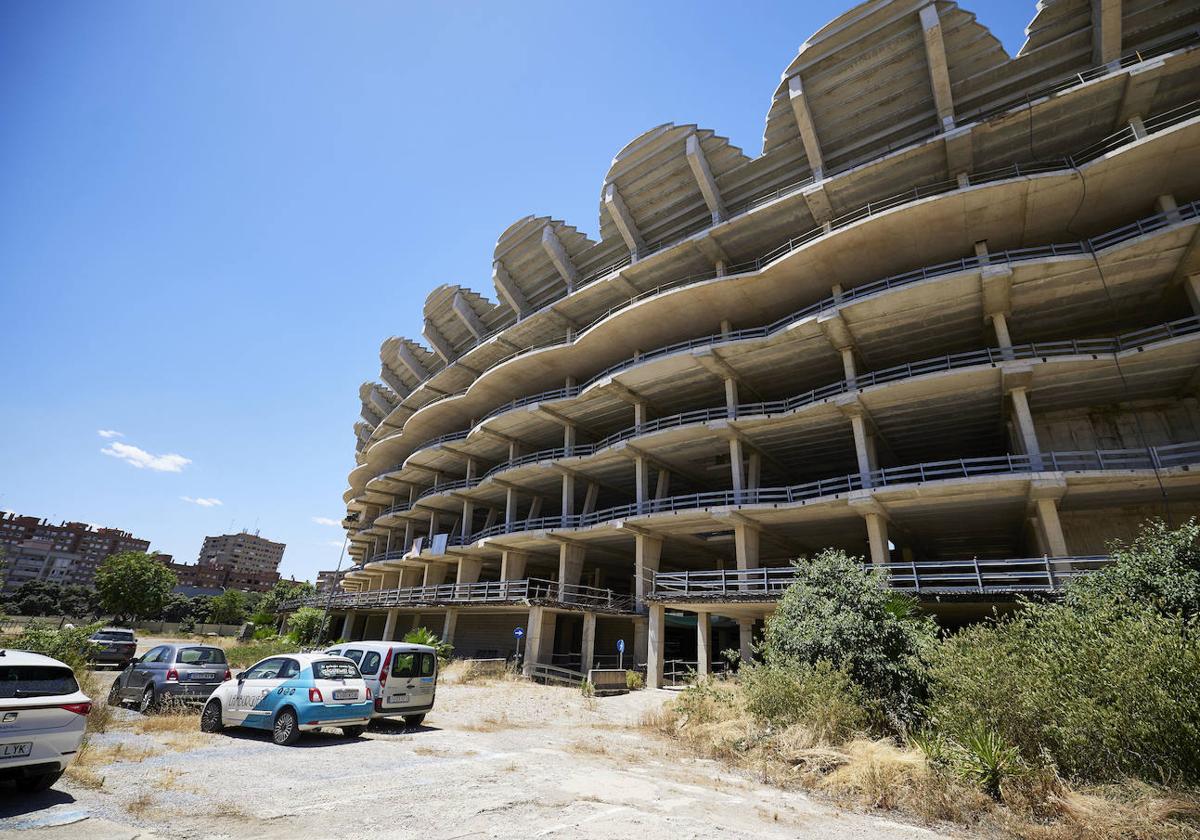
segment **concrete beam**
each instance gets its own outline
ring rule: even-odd
[[[423,381],[429,377],[429,372],[407,344],[401,343],[397,349],[397,356],[399,360],[419,381]]]
[[[527,317],[533,310],[524,295],[508,273],[501,261],[497,260],[493,262],[493,282],[499,294],[514,312],[521,318]]]
[[[644,251],[645,245],[634,219],[623,200],[615,185],[610,183],[604,189],[604,202],[614,223],[617,227],[629,250],[633,260],[637,260],[639,252]]]
[[[1122,0],[1092,0],[1093,65],[1105,65],[1120,58],[1122,43]]]
[[[823,176],[823,158],[816,130],[803,88],[801,77],[797,74],[788,80],[790,102],[814,180],[821,180]]]
[[[1132,68],[1125,77],[1125,82],[1121,103],[1113,130],[1118,130],[1129,124],[1135,118],[1145,118],[1157,93],[1162,74],[1160,71],[1164,60],[1158,59],[1144,66]]]
[[[983,304],[983,313],[986,319],[998,314],[1007,315],[1011,310],[1011,290],[1013,279],[1011,267],[1005,264],[983,266],[980,271],[981,292]]]
[[[394,407],[374,386],[369,392],[368,397],[371,405],[381,413],[381,417],[386,417]]]
[[[394,373],[385,365],[381,365],[380,379],[402,399],[411,393],[411,389]]]
[[[692,240],[693,244],[703,257],[713,263],[716,269],[717,276],[725,276],[731,261],[726,252],[714,236],[710,234]]]
[[[948,171],[951,176],[957,176],[961,173],[969,173],[974,169],[973,156],[973,126],[965,126],[948,131],[943,134]]]
[[[931,86],[939,119],[945,128],[952,128],[954,124],[954,109],[942,31],[936,5],[931,3],[920,10],[919,15],[923,31],[927,62]]]
[[[487,332],[482,322],[460,290],[456,291],[452,303],[452,307],[455,313],[467,328],[477,340],[482,340]]]
[[[441,357],[446,364],[453,362],[456,357],[453,347],[448,340],[444,338],[440,332],[430,320],[426,319],[422,332],[423,334],[437,354]]]
[[[568,294],[573,292],[577,284],[578,278],[577,270],[551,225],[547,225],[542,229],[541,243],[544,250],[547,254],[565,283]]]
[[[732,380],[736,383],[741,384],[741,375],[712,348],[703,348],[694,352],[693,357],[697,363],[721,380]]]
[[[712,174],[698,136],[694,133],[688,136],[686,140],[686,155],[691,169],[710,212],[713,224],[724,221],[727,215],[717,184]]]
[[[834,216],[833,209],[823,183],[819,182],[802,190],[802,195],[815,222],[820,226],[825,226],[831,223]]]

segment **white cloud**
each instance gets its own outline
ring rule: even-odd
[[[343,541],[339,540],[331,540],[327,541],[327,545],[340,549],[343,547]]]
[[[104,429],[96,431],[99,436],[105,439],[111,439],[120,437],[124,437],[123,433],[113,430]]]
[[[160,455],[155,455],[135,446],[118,442],[113,442],[108,446],[101,449],[102,453],[122,460],[140,469],[148,469],[161,472],[181,472],[184,466],[190,464],[191,460],[183,456],[173,453]]]
[[[312,516],[312,521],[317,524],[327,526],[340,527],[341,523],[333,518]]]
[[[208,508],[209,507],[221,506],[223,503],[220,499],[214,498],[194,498],[187,496],[182,496],[180,497],[183,501],[195,504],[199,506]]]

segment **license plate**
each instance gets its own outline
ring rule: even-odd
[[[341,689],[334,690],[332,695],[334,700],[348,700],[357,699],[358,695],[357,690]]]
[[[205,671],[201,672],[189,672],[189,678],[193,680],[206,681],[215,679],[218,675],[214,672],[210,672]]]
[[[0,758],[5,759],[30,756],[32,749],[32,742],[18,743],[0,745]]]

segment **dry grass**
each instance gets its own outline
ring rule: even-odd
[[[921,751],[899,746],[891,740],[856,737],[844,743],[829,743],[799,724],[780,731],[761,726],[746,713],[744,698],[735,682],[681,702],[677,700],[643,714],[640,726],[672,738],[693,752],[751,772],[760,779],[780,787],[794,787],[819,792],[844,805],[894,811],[932,823],[949,822],[1028,840],[1200,840],[1200,794],[1166,791],[1135,782],[1075,791],[1050,771],[1033,771],[1004,783],[1000,802],[930,766]],[[591,751],[587,741],[571,745],[576,752]]]
[[[67,778],[80,787],[93,790],[102,788],[105,782],[105,777],[92,769],[77,762],[73,762],[67,769],[65,773]]]
[[[181,784],[182,772],[174,768],[166,768],[158,778],[154,782],[155,787],[164,790],[174,791],[181,790],[188,790],[190,789]]]
[[[139,818],[147,816],[147,814],[154,806],[154,798],[152,794],[148,793],[142,793],[137,797],[125,804],[125,809],[132,815]]]
[[[89,742],[81,749],[76,758],[75,764],[93,768],[106,766],[120,762],[140,762],[159,753],[157,749],[147,746],[142,746],[119,743],[103,746],[95,746]]]
[[[462,728],[469,731],[482,732],[493,732],[511,729],[526,728],[531,724],[524,721],[514,721],[506,712],[502,712],[497,715],[488,715],[478,720],[464,724]]]
[[[509,669],[500,663],[484,662],[469,660],[455,660],[440,671],[439,680],[448,684],[467,685],[488,685],[500,682],[521,682],[524,678],[518,673]]]

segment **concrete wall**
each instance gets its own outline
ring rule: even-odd
[[[1042,451],[1063,451],[1132,448],[1187,442],[1200,439],[1200,412],[1196,400],[1190,398],[1177,401],[1145,401],[1102,407],[1072,409],[1041,414],[1035,411],[1035,425]]]
[[[528,611],[510,613],[480,614],[461,609],[458,615],[453,642],[455,657],[482,658],[508,657],[515,653],[516,641],[513,631],[518,625],[528,631]]]
[[[1110,540],[1118,539],[1126,543],[1133,539],[1147,518],[1164,516],[1164,508],[1162,504],[1148,505],[1134,505],[1084,510],[1065,510],[1059,513],[1068,549],[1076,555],[1108,554]],[[1172,501],[1170,505],[1173,523],[1177,526],[1192,516],[1200,516],[1200,504],[1195,501]]]

